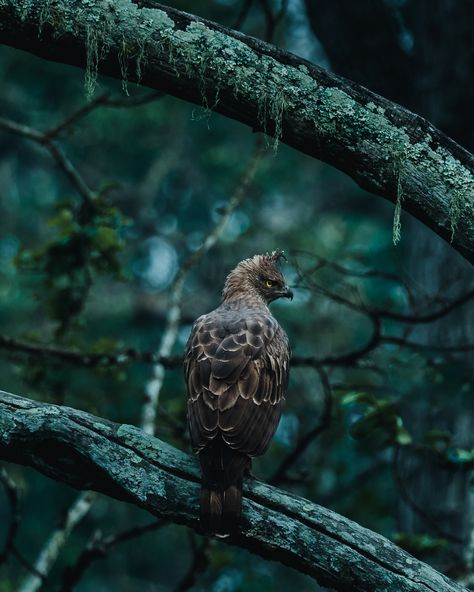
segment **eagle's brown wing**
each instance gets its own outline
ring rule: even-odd
[[[257,456],[265,451],[277,427],[281,413],[281,403],[285,395],[288,379],[289,353],[287,337],[274,318],[268,314],[237,315],[237,320],[228,314],[219,313],[218,309],[212,313],[199,318],[194,325],[188,342],[185,359],[185,371],[188,389],[188,413],[192,443],[195,451],[200,451],[219,434],[229,447],[251,456]]]

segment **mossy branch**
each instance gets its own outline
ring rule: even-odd
[[[398,200],[398,205],[417,217],[448,241],[470,261],[474,263],[474,157],[422,118],[350,81],[346,80],[266,43],[150,0],[37,0],[0,0],[0,42],[29,51],[46,58],[86,68],[86,87],[89,94],[94,93],[98,71],[122,79],[126,88],[129,82],[135,81],[215,110],[267,134],[295,148],[331,164],[350,175],[361,186],[396,203],[400,196],[400,168],[403,168],[403,204]]]
[[[42,473],[79,489],[91,489],[123,501],[127,501],[169,521],[186,525],[197,530],[199,526],[198,514],[199,478],[198,468],[193,458],[132,426],[116,424],[75,409],[40,403],[0,391],[0,459],[33,467]],[[383,537],[362,527],[347,519],[313,503],[264,484],[250,478],[245,488],[244,515],[241,534],[227,541],[270,559],[277,560],[314,577],[322,584],[340,591],[367,592],[381,590],[388,592],[461,592],[463,588],[411,556]]]
[[[420,219],[474,263],[474,157],[424,119],[352,82],[337,76],[274,46],[149,0],[0,0],[0,42],[29,51],[45,58],[86,68],[87,93],[94,93],[98,72],[117,77],[126,83],[134,81],[215,110],[274,137],[301,151],[331,164],[350,175],[360,186],[395,203],[400,195],[400,168],[403,173],[403,208]]]

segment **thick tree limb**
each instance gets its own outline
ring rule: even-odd
[[[89,90],[93,91],[97,71],[124,79],[139,80],[146,85],[198,104],[202,104],[276,138],[299,150],[329,163],[350,175],[362,187],[401,205],[448,241],[470,261],[474,262],[474,157],[422,118],[356,84],[321,69],[299,58],[265,43],[149,0],[37,0],[0,0],[0,42],[29,51],[46,58],[86,68],[86,80]]]
[[[92,489],[118,499],[132,503],[168,520],[198,529],[198,505],[199,479],[197,465],[191,457],[132,426],[119,425],[74,409],[45,404],[0,392],[0,459],[34,467],[44,474],[80,489]],[[241,534],[231,542],[265,557],[279,561],[315,577],[323,584],[341,591],[364,592],[384,590],[388,592],[460,592],[464,589],[406,553],[386,539],[327,509],[254,480],[250,480],[245,489],[244,520]]]

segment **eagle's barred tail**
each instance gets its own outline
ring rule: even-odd
[[[239,483],[231,485],[224,490],[221,529],[225,534],[227,533],[231,534],[237,530],[240,521],[241,513],[242,488],[243,480],[241,479]]]
[[[200,514],[201,526],[204,532],[211,534],[215,534],[220,533],[221,529],[223,500],[223,495],[222,491],[210,489],[203,484],[201,491],[200,504]]]
[[[201,492],[201,511],[200,516],[202,529],[208,534],[224,537],[232,535],[238,528],[241,512],[241,504],[242,492],[241,485],[231,485],[225,489],[209,489],[203,486]]]
[[[202,484],[200,502],[200,511],[201,527],[205,533],[223,537],[231,535],[237,531],[240,521],[243,478],[249,467],[251,461],[247,455],[231,449],[219,438],[218,441],[210,443],[199,455],[202,469]]]

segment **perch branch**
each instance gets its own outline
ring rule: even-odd
[[[134,427],[116,424],[74,409],[36,402],[6,393],[0,393],[0,458],[7,461],[31,466],[46,475],[80,489],[92,489],[114,498],[134,504],[163,519],[198,529],[199,471],[194,459]],[[311,502],[264,484],[250,478],[245,486],[242,529],[229,543],[245,548],[256,554],[279,561],[314,577],[323,585],[345,592],[364,592],[383,589],[387,592],[461,592],[465,589],[411,556],[383,537],[360,526],[348,519]]]

